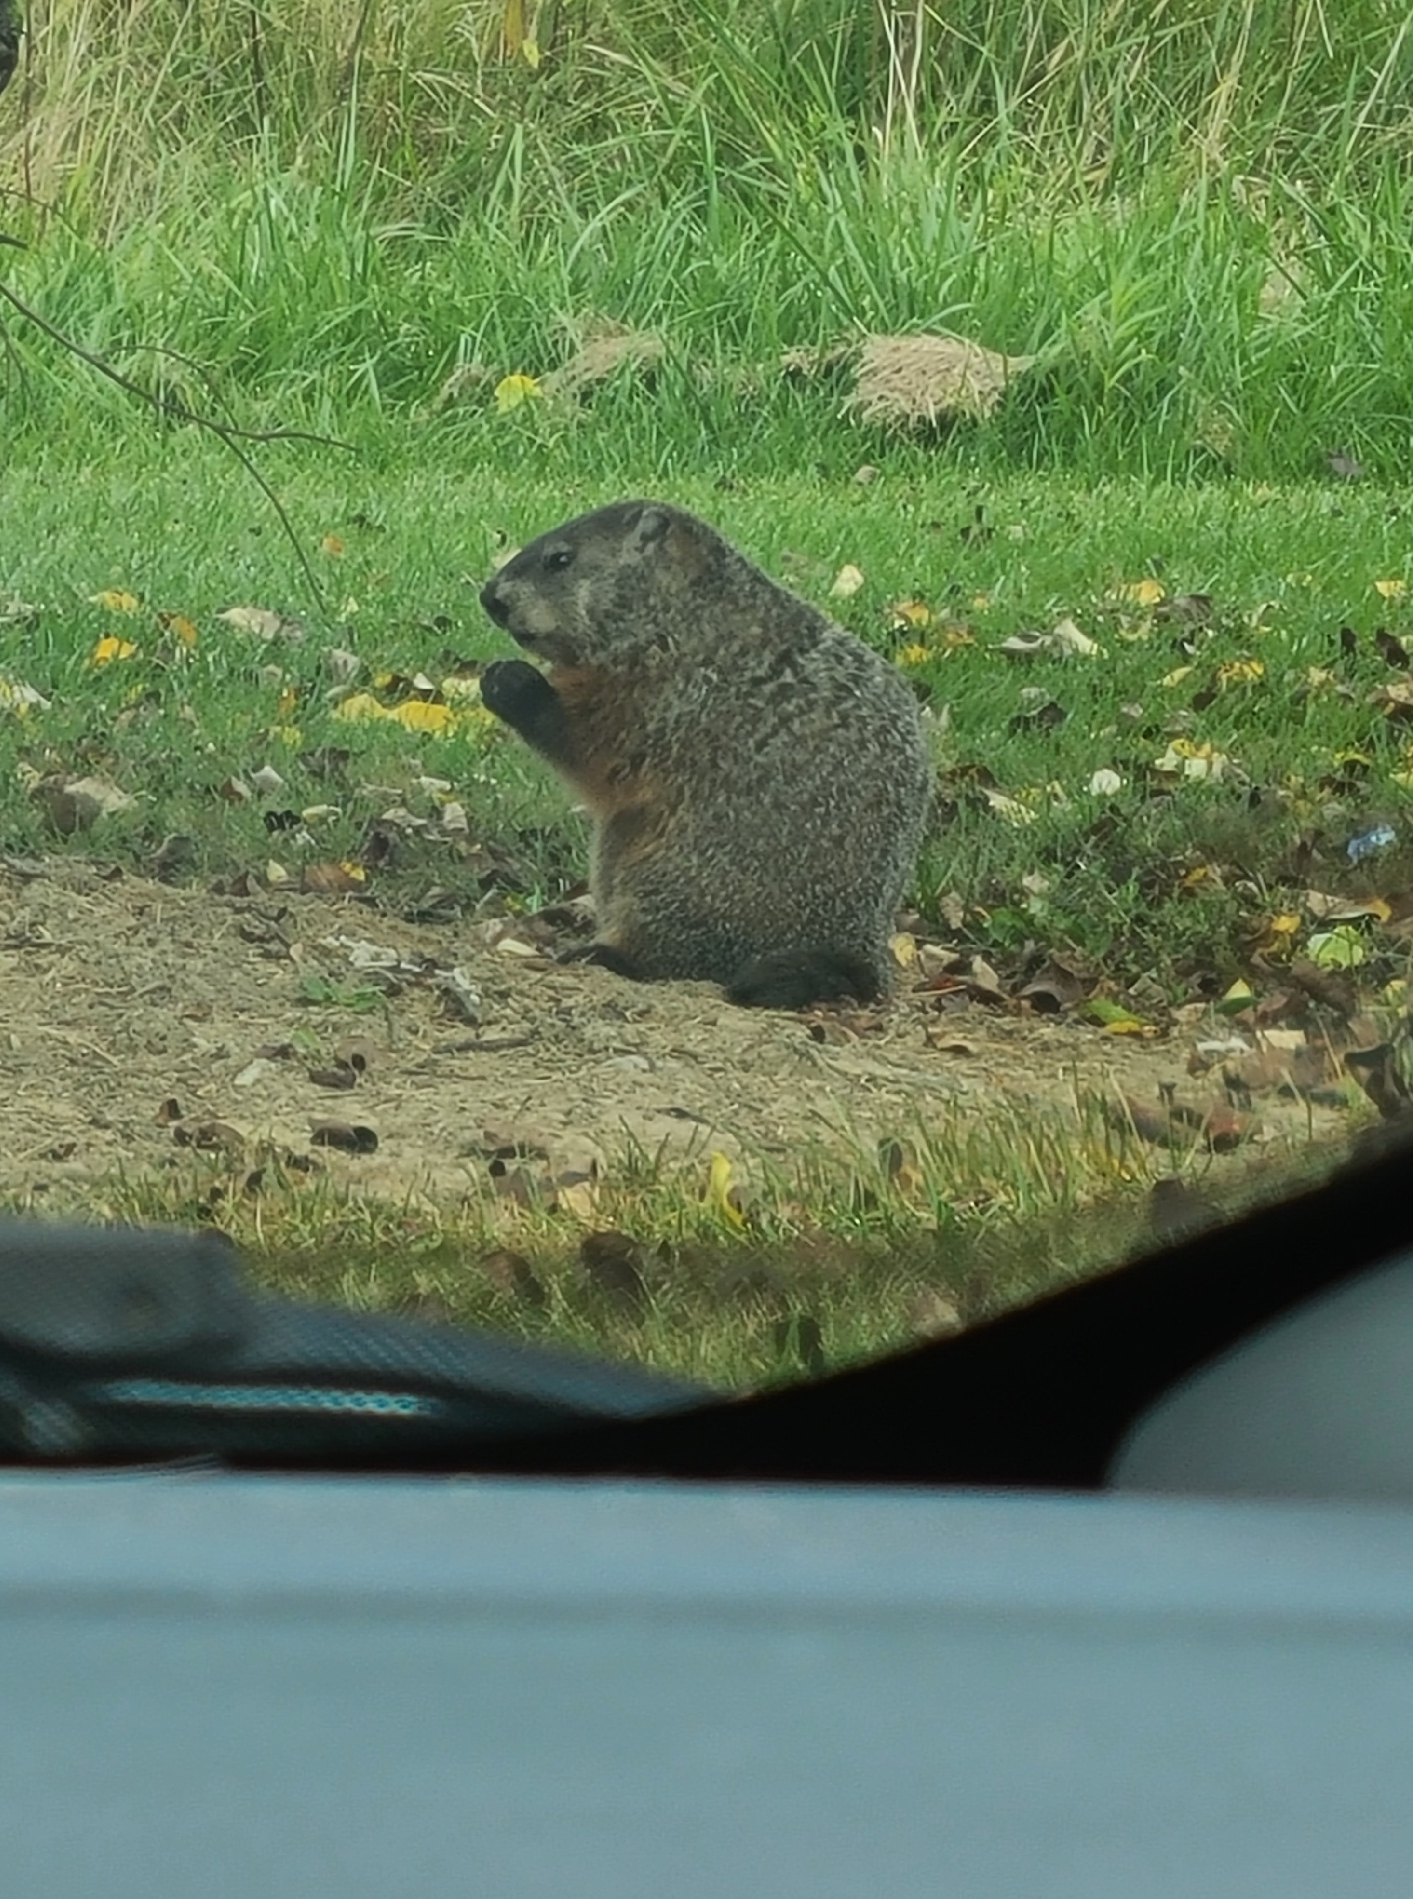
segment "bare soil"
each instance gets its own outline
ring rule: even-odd
[[[0,1191],[9,1201],[69,1203],[117,1168],[129,1176],[170,1168],[177,1143],[211,1122],[307,1155],[316,1124],[332,1120],[374,1130],[376,1152],[320,1151],[329,1172],[377,1195],[463,1196],[501,1142],[532,1143],[566,1169],[621,1152],[628,1140],[667,1158],[715,1151],[780,1160],[821,1145],[843,1156],[947,1112],[985,1113],[997,1104],[1072,1108],[1080,1089],[1157,1100],[1163,1083],[1200,1107],[1212,1099],[1212,1082],[1187,1075],[1191,1034],[1152,1041],[1112,1037],[1065,1019],[1024,1017],[973,1004],[952,1016],[938,1039],[935,999],[906,994],[878,1013],[803,1016],[735,1010],[707,984],[631,985],[594,966],[564,965],[488,943],[484,929],[406,923],[364,901],[271,891],[240,897],[160,884],[67,858],[0,861]],[[1257,1108],[1269,1139],[1341,1131],[1343,1112],[1270,1097]],[[478,1020],[454,1009],[441,982],[457,966],[480,994]],[[321,1003],[307,993],[318,978],[333,987]],[[396,968],[359,968],[378,952]]]

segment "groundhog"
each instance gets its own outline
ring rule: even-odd
[[[487,581],[480,598],[491,619],[548,666],[547,674],[521,660],[493,662],[481,676],[482,701],[564,776],[594,820],[590,884],[597,912],[597,941],[582,954],[631,978],[714,979],[738,1004],[797,1009],[817,1001],[878,996],[889,981],[888,941],[895,910],[914,865],[931,782],[917,701],[896,670],[859,640],[777,584],[700,519],[667,504],[633,500],[583,515],[533,541]]]

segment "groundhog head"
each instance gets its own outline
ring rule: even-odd
[[[665,503],[635,501],[618,503],[572,520],[532,541],[492,576],[479,596],[486,613],[524,648],[557,666],[603,663],[670,649],[685,620],[672,603],[698,586],[723,544],[707,524]]]

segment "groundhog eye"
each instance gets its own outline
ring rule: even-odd
[[[543,558],[543,567],[549,570],[561,570],[568,567],[572,563],[573,557],[572,550],[564,547],[558,547],[547,551]]]

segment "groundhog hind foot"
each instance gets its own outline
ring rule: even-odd
[[[871,1001],[881,993],[878,971],[868,959],[831,951],[780,951],[755,957],[746,963],[727,986],[728,999],[739,1006],[794,1010],[829,1001]]]
[[[640,981],[645,979],[639,967],[629,956],[610,945],[596,942],[571,947],[561,952],[556,959],[560,963],[589,963],[606,969],[629,980]]]

